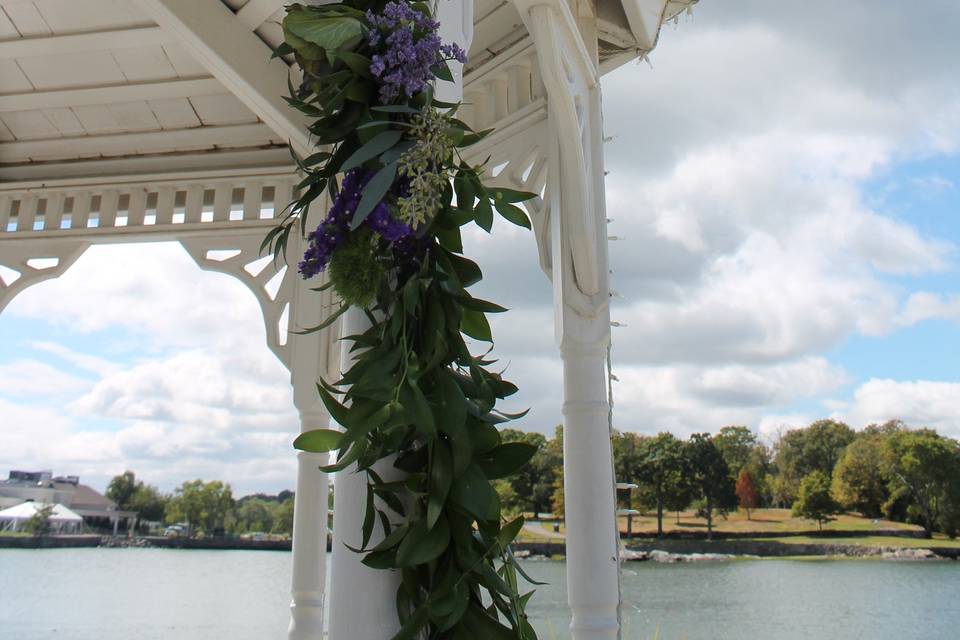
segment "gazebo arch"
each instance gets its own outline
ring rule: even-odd
[[[328,294],[318,295],[282,264],[258,263],[260,242],[295,191],[299,180],[288,150],[303,154],[312,148],[304,120],[284,102],[291,66],[270,54],[283,38],[278,23],[287,0],[76,0],[68,4],[36,0],[0,0],[0,68],[5,85],[0,96],[0,266],[0,311],[17,293],[40,281],[60,275],[92,244],[168,240],[180,242],[201,268],[225,272],[240,279],[258,297],[270,347],[290,371],[301,429],[314,429],[330,421],[314,390],[317,378],[334,378],[340,369],[337,325],[313,334],[294,334],[288,329],[318,325],[333,302]],[[653,50],[662,24],[695,4],[697,0],[442,0],[441,29],[463,42],[473,39],[462,82],[462,118],[477,129],[496,128],[496,132],[468,150],[472,163],[488,158],[492,182],[544,195],[529,204],[542,269],[553,280],[556,334],[564,365],[565,465],[569,598],[576,640],[615,638],[619,632],[618,541],[615,518],[605,366],[610,331],[600,75]],[[326,456],[298,452],[290,639],[321,638],[323,633],[327,478],[317,469]],[[374,636],[390,625],[359,606],[334,611],[339,627]],[[288,246],[287,261],[294,265],[302,252],[299,239]],[[359,557],[342,571],[360,576]],[[336,505],[347,511],[361,505]]]

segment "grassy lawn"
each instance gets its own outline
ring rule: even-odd
[[[796,532],[817,532],[816,522],[793,517],[788,509],[759,509],[752,511],[749,521],[744,510],[729,514],[726,518],[718,517],[714,519],[714,530],[721,532],[761,533]],[[861,531],[866,532],[888,530],[919,530],[917,526],[883,520],[871,520],[855,514],[846,514],[840,516],[834,521],[824,525],[824,530]],[[664,531],[706,531],[706,521],[692,512],[681,512],[678,524],[677,513],[664,514]],[[633,517],[633,533],[656,533],[656,514],[645,513],[642,515]],[[619,518],[621,532],[627,533],[627,517]]]
[[[805,536],[790,536],[779,538],[769,538],[757,539],[764,541],[773,541],[788,544],[823,544],[852,545],[882,547],[894,547],[925,548],[937,547],[960,548],[960,540],[952,540],[936,533],[933,539],[906,538],[885,536],[843,537],[834,538]]]

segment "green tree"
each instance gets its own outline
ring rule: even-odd
[[[176,489],[173,497],[168,504],[167,515],[168,522],[186,521],[193,530],[198,527],[208,534],[224,530],[234,507],[234,502],[230,486],[219,481],[206,483],[200,479],[186,482]]]
[[[562,451],[558,453],[555,447],[548,446],[549,442],[543,434],[532,432],[528,433],[513,429],[502,429],[501,434],[502,442],[525,442],[537,447],[537,451],[528,463],[521,468],[517,474],[509,478],[509,482],[521,504],[528,507],[535,515],[550,510],[556,468],[562,465]]]
[[[24,529],[37,537],[43,537],[49,535],[52,529],[52,525],[50,519],[54,511],[55,505],[51,504],[42,504],[36,508],[34,513],[24,524]]]
[[[831,495],[831,480],[823,471],[816,470],[807,475],[800,484],[798,494],[793,506],[793,515],[817,521],[818,527],[822,532],[822,523],[834,520],[832,516],[842,511],[840,506]]]
[[[112,478],[109,483],[105,494],[107,498],[113,500],[121,510],[128,510],[131,501],[138,487],[138,483],[133,471],[128,470],[123,473]]]
[[[636,440],[636,457],[638,464],[635,473],[636,481],[643,486],[652,498],[657,510],[657,526],[658,538],[663,536],[663,516],[668,496],[678,493],[678,486],[684,483],[688,472],[687,458],[684,454],[684,444],[670,433],[663,432],[652,438],[640,438]]]
[[[697,489],[699,497],[703,500],[702,512],[707,521],[708,539],[712,539],[713,521],[714,512],[724,515],[737,507],[737,497],[735,491],[735,485],[726,462],[710,435],[706,433],[692,434],[687,443],[686,451],[690,466],[690,475]]]
[[[267,532],[273,529],[275,503],[261,498],[253,498],[240,501],[236,509],[236,518],[238,529],[243,532]]]
[[[724,426],[713,438],[714,442],[722,455],[730,470],[732,477],[737,478],[742,470],[750,464],[753,456],[754,449],[758,443],[756,435],[746,426]]]
[[[830,478],[844,450],[855,438],[855,432],[844,423],[832,420],[819,420],[805,428],[792,430],[782,435],[775,446],[775,461],[780,477],[779,491],[785,502],[790,502],[796,497],[801,480],[814,471],[819,471]]]
[[[848,445],[834,470],[832,483],[833,493],[844,508],[857,511],[868,517],[879,517],[883,512],[883,506],[890,497],[889,480],[885,472],[884,457],[884,440],[888,437],[877,433],[861,433],[853,442]]]
[[[898,431],[885,440],[884,458],[892,492],[902,492],[909,496],[912,504],[918,512],[926,537],[931,537],[933,532],[941,523],[944,515],[951,515],[955,510],[960,482],[960,456],[957,442],[943,437],[930,430]]]
[[[295,497],[288,497],[279,503],[275,511],[272,532],[274,533],[292,535],[294,513],[295,501]],[[292,492],[285,492],[289,495],[292,496]]]
[[[522,514],[527,501],[518,495],[511,482],[505,479],[496,479],[493,484],[500,501],[502,512],[507,519],[512,519]]]
[[[557,518],[565,518],[565,504],[564,477],[563,468],[561,467],[555,477],[554,484],[554,489],[551,504],[553,515]]]
[[[156,487],[139,482],[138,485],[127,506],[128,509],[137,512],[139,519],[157,522],[163,522],[165,515],[166,505],[169,498],[161,493]]]

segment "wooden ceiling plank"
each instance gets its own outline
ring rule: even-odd
[[[52,31],[32,2],[21,1],[15,2],[6,2],[2,3],[3,9],[20,34],[25,37],[49,35]]]
[[[161,173],[172,171],[197,171],[204,172],[229,170],[234,168],[265,167],[281,168],[285,172],[293,172],[297,168],[293,165],[287,148],[269,148],[242,148],[152,155],[135,157],[111,157],[80,161],[73,160],[11,165],[0,165],[0,190],[6,183],[31,181],[49,184],[52,175],[62,179],[76,179],[93,180],[97,183],[111,184],[119,180],[118,176]],[[3,140],[3,126],[0,122],[0,140]]]
[[[68,108],[56,108],[54,109],[44,109],[43,112],[47,118],[60,132],[63,136],[70,136],[85,135],[86,131],[73,111]]]
[[[36,90],[54,90],[125,83],[126,79],[113,58],[108,51],[89,51],[65,55],[26,57],[17,59],[17,62]]]
[[[169,80],[177,78],[178,74],[167,57],[162,47],[158,45],[146,47],[136,47],[111,50],[111,54],[129,82],[140,82]]]
[[[282,139],[289,140],[297,152],[303,154],[310,153],[312,146],[307,129],[308,123],[305,117],[291,109],[283,98],[288,92],[288,78],[290,70],[282,60],[270,58],[272,50],[243,24],[230,9],[219,0],[139,0],[141,6],[157,23],[178,36],[204,66]]]
[[[45,21],[55,33],[89,31],[102,31],[139,25],[150,24],[149,20],[128,0],[34,0],[35,5]]]
[[[29,92],[33,90],[33,86],[21,70],[14,60],[4,59],[0,58],[0,93],[8,93]]]
[[[19,33],[4,11],[0,7],[0,38],[5,39],[12,39],[21,37]]]
[[[10,59],[15,58],[109,50],[113,48],[122,48],[170,44],[176,42],[176,37],[157,26],[115,30],[102,32],[25,38],[0,42],[0,58]]]
[[[257,122],[257,116],[244,105],[241,101],[231,94],[218,94],[220,95],[191,96],[190,101],[197,115],[204,125],[219,125]]]
[[[160,131],[31,141],[0,143],[0,158],[9,163],[38,160],[68,159],[78,155],[80,149],[85,153],[105,156],[142,154],[167,152],[179,149],[203,149],[213,146],[242,147],[268,143],[273,134],[264,124],[217,126],[174,131]]]
[[[10,112],[3,114],[3,119],[6,125],[18,141],[29,140],[37,140],[60,137],[60,132],[46,117],[40,110]]]
[[[211,78],[203,79],[177,80],[162,82],[144,83],[24,93],[7,95],[0,95],[0,112],[4,112],[44,108],[91,106],[142,100],[156,100],[225,94],[226,90],[218,80]]]
[[[152,100],[147,103],[157,118],[163,129],[183,129],[197,127],[202,125],[190,102],[187,98],[173,98],[169,99]]]

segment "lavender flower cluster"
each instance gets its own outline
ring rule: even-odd
[[[401,95],[409,98],[426,89],[433,76],[431,68],[445,60],[455,60],[466,63],[466,53],[455,43],[444,45],[437,33],[440,24],[404,2],[388,2],[380,15],[368,11],[367,18],[372,27],[368,33],[368,45],[381,49],[382,53],[371,56],[370,72],[381,81],[380,100],[385,105]]]
[[[335,250],[345,242],[350,231],[349,226],[361,198],[363,189],[372,176],[372,172],[362,168],[356,168],[346,173],[342,182],[341,188],[326,217],[315,230],[308,234],[308,246],[303,259],[298,266],[299,271],[306,280],[325,270]],[[397,243],[398,250],[403,252],[414,234],[414,228],[392,217],[386,202],[380,202],[366,219],[365,224],[389,243]]]

